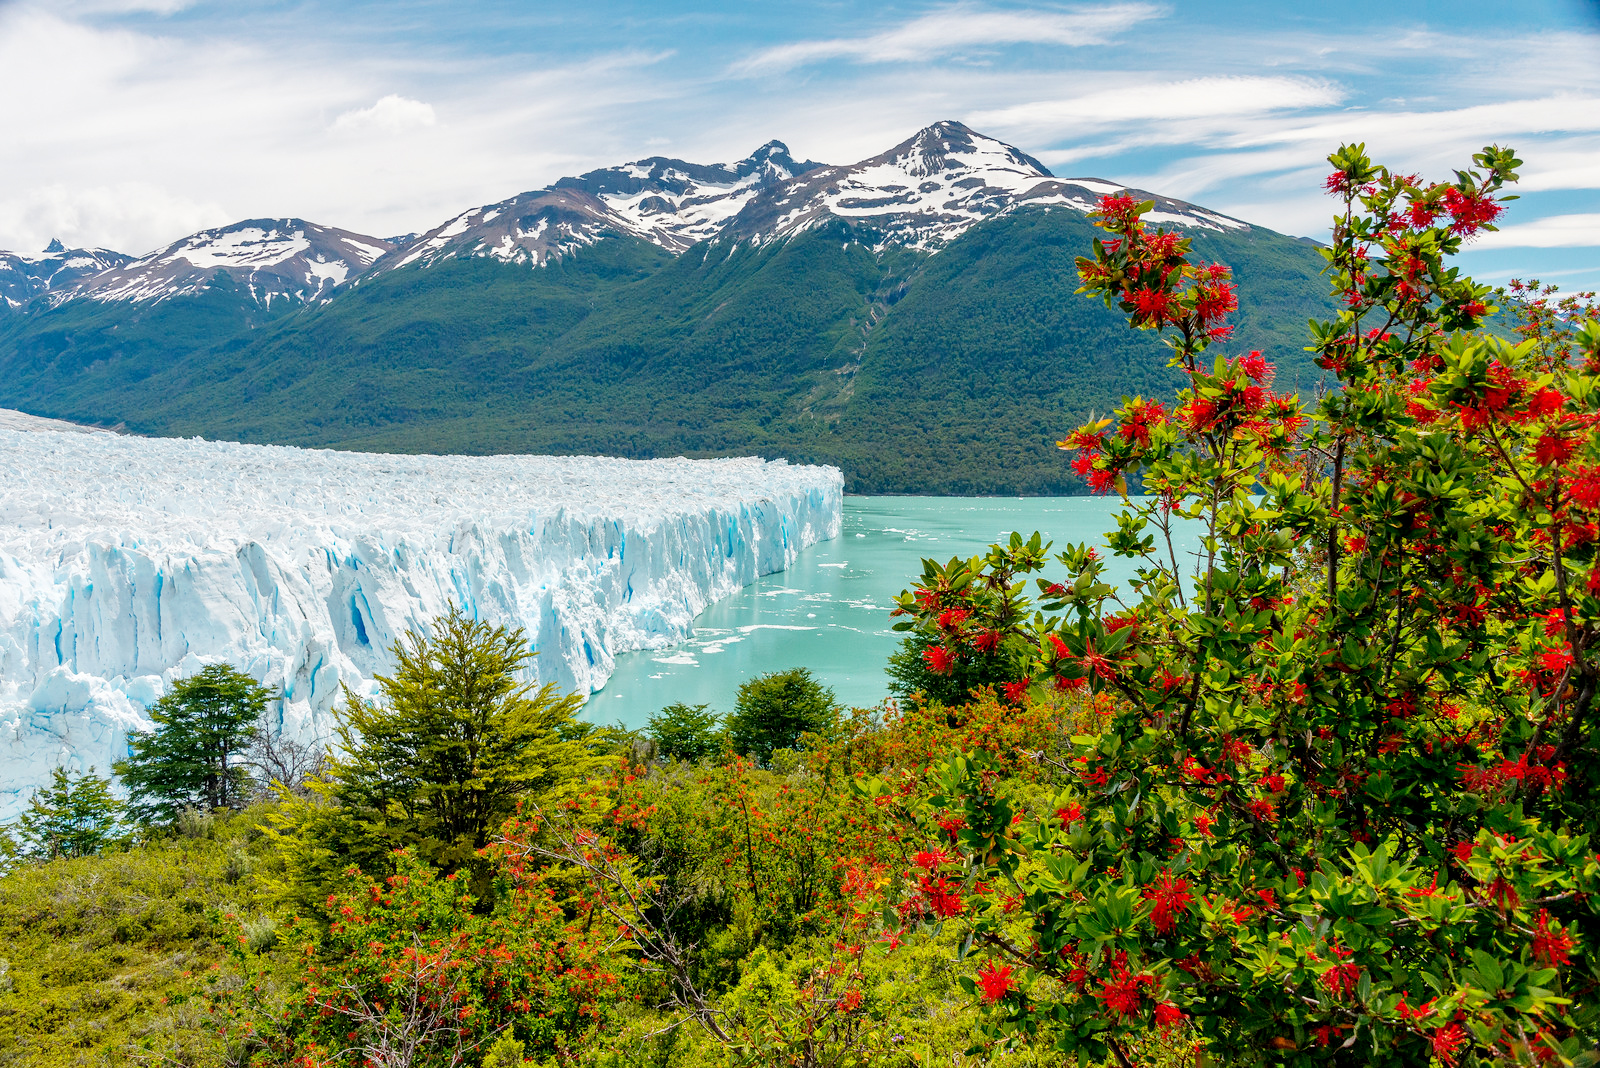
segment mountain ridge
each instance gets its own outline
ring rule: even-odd
[[[1030,155],[954,123],[938,123],[878,155],[842,168],[796,160],[776,141],[736,163],[708,167],[660,157],[594,172],[467,211],[388,249],[340,283],[287,300],[257,300],[263,265],[195,280],[185,267],[162,284],[192,291],[151,302],[69,299],[0,320],[0,405],[85,423],[125,423],[132,432],[380,451],[597,453],[632,457],[762,455],[841,465],[852,493],[1059,493],[1083,490],[1053,446],[1069,427],[1130,393],[1162,395],[1177,384],[1155,337],[1126,329],[1118,313],[1073,296],[1076,262],[1099,233],[1087,213],[1118,184],[1090,178],[1058,179]],[[1292,238],[1180,201],[1132,191],[1156,204],[1148,219],[1184,230],[1199,258],[1233,264],[1241,290],[1236,345],[1269,351],[1284,385],[1310,387],[1320,375],[1301,350],[1305,320],[1329,312],[1319,251]]]

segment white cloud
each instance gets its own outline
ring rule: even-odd
[[[1484,234],[1475,243],[1479,249],[1581,247],[1600,247],[1600,212],[1550,216],[1524,223],[1501,227],[1498,231]]]
[[[57,0],[55,9],[58,14],[83,15],[122,15],[151,14],[161,16],[169,16],[194,6],[199,0]]]
[[[346,111],[336,118],[331,128],[337,131],[375,131],[394,134],[410,129],[434,126],[436,121],[434,109],[430,104],[390,93],[368,108]]]
[[[769,74],[832,59],[847,59],[862,63],[899,62],[925,60],[971,51],[974,47],[1037,44],[1077,47],[1106,44],[1123,31],[1163,13],[1163,8],[1143,3],[1123,3],[1065,11],[1001,11],[965,4],[954,5],[914,19],[893,28],[859,37],[800,41],[765,49],[735,64],[731,72],[741,75]]]
[[[0,234],[6,234],[10,245],[21,251],[37,251],[57,237],[69,247],[100,246],[141,256],[181,235],[235,221],[235,216],[215,202],[193,200],[146,183],[131,182],[112,185],[73,186],[57,184],[29,189],[0,198]]]

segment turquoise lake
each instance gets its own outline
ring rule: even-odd
[[[1121,502],[1113,498],[845,497],[841,536],[803,551],[789,570],[762,578],[707,609],[696,620],[694,637],[671,649],[622,654],[607,685],[589,699],[584,718],[636,728],[663,707],[674,702],[705,703],[723,715],[732,710],[738,685],[754,676],[798,666],[808,667],[847,706],[873,706],[888,695],[884,666],[903,636],[891,630],[893,598],[920,575],[922,558],[969,557],[1013,532],[1041,532],[1059,548],[1070,542],[1101,543]],[[1132,562],[1112,559],[1110,579],[1118,582],[1132,575]]]

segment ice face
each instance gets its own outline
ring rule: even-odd
[[[784,569],[802,548],[839,533],[843,481],[837,469],[749,459],[632,461],[602,458],[398,456],[20,429],[0,424],[0,820],[11,818],[55,766],[104,772],[126,752],[127,732],[151,727],[145,712],[171,682],[210,663],[228,662],[285,694],[271,712],[283,732],[302,741],[326,735],[342,684],[367,694],[392,663],[388,650],[408,629],[423,628],[452,601],[484,620],[524,627],[536,651],[533,675],[587,695],[605,684],[618,652],[673,644],[688,636],[699,611],[759,576]]]

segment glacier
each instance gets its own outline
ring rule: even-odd
[[[0,820],[12,818],[55,766],[105,773],[126,751],[127,733],[151,728],[146,711],[172,681],[211,663],[227,662],[283,693],[269,713],[278,731],[301,742],[327,737],[343,685],[366,695],[392,663],[388,650],[409,629],[421,629],[454,601],[484,620],[523,627],[536,651],[529,677],[587,695],[604,686],[619,652],[674,645],[691,635],[696,614],[759,576],[783,570],[808,545],[839,535],[843,481],[839,470],[751,458],[719,460],[365,454],[207,441],[64,432],[40,420],[0,420]]]

